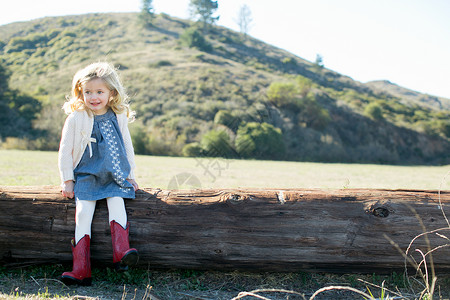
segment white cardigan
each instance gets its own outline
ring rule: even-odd
[[[83,154],[88,144],[90,146],[92,130],[93,130],[94,116],[85,111],[75,111],[68,116],[63,127],[58,158],[58,165],[62,182],[70,180],[74,180],[74,170],[81,160]],[[134,179],[135,160],[134,159],[134,151],[130,134],[128,128],[128,119],[125,113],[117,115],[118,124],[122,134],[127,157],[131,168],[131,173],[126,177],[129,179]]]

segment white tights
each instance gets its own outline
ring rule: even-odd
[[[91,237],[91,226],[93,217],[95,210],[96,205],[96,201],[81,200],[77,198],[76,203],[76,213],[75,220],[76,224],[75,231],[75,239],[76,243],[87,234]],[[127,221],[127,217],[123,198],[119,197],[112,197],[107,199],[107,204],[109,215],[109,222],[114,220],[118,223],[124,228],[126,228]]]

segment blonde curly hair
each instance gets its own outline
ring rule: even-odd
[[[72,86],[71,95],[66,97],[67,99],[63,106],[64,111],[68,114],[77,111],[86,110],[90,112],[89,108],[87,108],[84,102],[83,87],[88,81],[99,78],[102,79],[112,94],[107,104],[116,114],[120,114],[126,112],[129,120],[133,121],[136,113],[130,109],[129,100],[116,69],[112,64],[105,62],[96,62],[98,63],[93,63],[78,71],[74,76]]]

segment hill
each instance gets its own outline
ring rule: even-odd
[[[372,81],[365,84],[379,91],[388,93],[401,99],[402,103],[408,105],[415,104],[421,106],[428,107],[432,109],[443,110],[450,110],[450,99],[424,94],[405,88],[386,80],[382,80],[380,81]]]
[[[138,116],[137,121],[130,126],[136,151],[140,154],[239,157],[311,161],[392,163],[400,164],[450,163],[448,152],[450,132],[449,110],[429,106],[386,90],[382,91],[370,84],[364,84],[305,60],[285,51],[222,27],[215,26],[205,33],[192,22],[175,18],[162,14],[157,16],[151,27],[139,26],[137,14],[95,14],[47,18],[26,22],[9,24],[0,27],[0,62],[10,73],[9,88],[39,100],[39,111],[29,117],[33,129],[1,132],[3,141],[2,148],[21,147],[57,150],[62,123],[65,117],[60,109],[65,95],[69,93],[72,76],[77,70],[94,61],[107,60],[118,66]],[[22,111],[18,101],[10,101],[9,107],[15,108],[19,116]]]

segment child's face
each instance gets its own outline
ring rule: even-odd
[[[84,102],[87,107],[92,110],[94,114],[99,115],[105,114],[108,109],[108,103],[110,96],[111,92],[105,84],[101,78],[96,78],[91,80],[84,84],[83,89]]]

